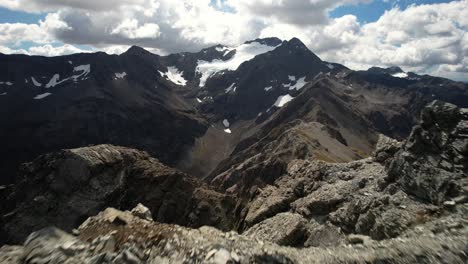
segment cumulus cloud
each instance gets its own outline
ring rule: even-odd
[[[144,4],[145,0],[122,0],[106,1],[84,0],[18,0],[0,0],[0,6],[2,6],[14,10],[18,10],[22,11],[39,13],[40,12],[49,12],[58,10],[64,8],[73,8],[87,10],[97,10],[104,11],[109,9],[109,7],[118,7],[131,4]]]
[[[49,56],[47,57],[66,55],[78,53],[82,53],[93,52],[93,50],[84,50],[69,44],[65,44],[57,46],[49,45],[51,44],[45,44],[47,45],[33,46],[27,49],[13,49],[4,46],[0,46],[0,53],[9,54],[23,54],[30,55]]]
[[[217,44],[221,42],[233,45],[258,36],[262,24],[245,17],[238,13],[224,12],[214,6],[210,5],[210,0],[183,0],[179,1],[165,0],[142,0],[137,2],[142,4],[116,4],[108,2],[109,7],[104,11],[67,8],[61,9],[55,13],[68,27],[53,31],[54,36],[62,42],[74,44],[86,44],[99,46],[105,44],[109,46],[124,45],[138,45],[147,48],[158,49],[165,53],[181,51],[195,51],[210,45]]]
[[[324,24],[328,22],[328,12],[339,6],[349,4],[356,4],[362,2],[371,2],[371,0],[297,0],[293,1],[277,0],[227,0],[225,5],[232,7],[237,11],[241,13],[272,20],[271,22],[299,25]]]
[[[111,34],[121,35],[128,38],[133,39],[155,38],[159,37],[160,33],[160,29],[158,25],[154,23],[146,23],[140,26],[138,20],[134,19],[126,19],[124,21],[111,31]]]
[[[458,71],[466,68],[465,54],[468,52],[466,44],[466,33],[468,29],[467,19],[468,1],[456,1],[444,4],[411,6],[403,11],[397,7],[386,12],[375,22],[362,25],[358,30],[338,33],[341,40],[348,34],[346,44],[337,50],[324,50],[322,55],[328,59],[341,62],[346,62],[358,68],[367,68],[374,65],[386,66],[399,65],[406,69],[418,72],[432,72],[439,75],[442,70]],[[460,78],[468,79],[467,75],[460,71]],[[434,66],[438,66],[437,70],[433,70]],[[344,28],[344,25],[337,28]]]
[[[113,1],[69,0],[0,0],[0,6],[28,12],[49,12],[46,18],[37,24],[0,24],[0,44],[5,52],[7,46],[13,51],[23,41],[38,43],[41,47],[58,41],[72,45],[86,44],[110,53],[121,53],[132,45],[138,45],[162,54],[183,51],[195,51],[208,46],[220,43],[228,45],[235,45],[254,38],[274,36],[284,39],[298,37],[313,51],[326,60],[338,62],[357,69],[365,69],[372,66],[383,66],[400,65],[406,70],[430,73],[460,79],[468,80],[467,72],[468,38],[466,34],[468,27],[468,0],[454,1],[442,4],[414,5],[402,10],[397,6],[385,12],[377,21],[363,24],[353,14],[333,19],[328,16],[329,11],[341,5],[368,2],[372,0],[298,0],[294,1],[276,0],[182,0],[117,0]],[[30,50],[25,52],[40,52]]]
[[[461,80],[468,80],[467,70],[468,38],[466,33],[468,29],[467,20],[468,0],[442,4],[422,5],[414,5],[403,10],[397,7],[387,11],[376,21],[371,23],[361,24],[355,16],[349,15],[330,20],[326,25],[316,25],[300,26],[291,24],[279,23],[269,25],[261,31],[261,36],[279,36],[285,38],[297,36],[303,40],[308,47],[324,59],[341,63],[355,69],[366,69],[373,66],[389,66],[398,65],[409,71],[445,76]]]
[[[55,37],[51,34],[57,30],[70,29],[65,22],[59,20],[58,14],[48,14],[44,20],[40,20],[38,24],[10,23],[6,23],[0,24],[0,45],[11,44],[18,45],[22,42],[48,43],[54,41]]]

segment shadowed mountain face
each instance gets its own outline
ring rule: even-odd
[[[136,148],[146,151],[163,162],[196,176],[205,178],[220,188],[229,188],[236,184],[236,167],[250,160],[253,167],[260,163],[275,171],[294,158],[311,158],[335,162],[354,160],[370,155],[379,133],[400,139],[407,136],[422,108],[431,100],[440,99],[464,107],[468,107],[468,89],[466,84],[439,78],[408,73],[397,67],[386,69],[372,68],[367,71],[353,71],[342,65],[323,61],[314,54],[298,39],[287,41],[271,38],[251,41],[237,47],[214,46],[195,53],[181,53],[161,57],[134,46],[120,56],[101,53],[71,55],[51,58],[19,55],[0,55],[0,144],[0,183],[7,184],[15,181],[20,164],[46,152],[106,143]],[[258,171],[254,170],[257,176],[244,173],[243,177],[260,177]]]

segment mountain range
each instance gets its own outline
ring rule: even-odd
[[[468,194],[468,84],[443,78],[406,72],[397,66],[356,71],[338,63],[323,61],[296,38],[286,41],[273,37],[246,42],[236,47],[218,45],[193,53],[186,52],[161,56],[136,46],[117,56],[101,52],[52,57],[0,54],[0,184],[1,214],[0,243],[24,244],[0,249],[6,263],[26,263],[45,255],[64,260],[69,251],[84,263],[132,263],[116,261],[131,250],[142,263],[184,262],[241,263],[310,263],[306,256],[317,254],[317,261],[361,263],[344,248],[350,244],[376,252],[370,263],[386,263],[383,255],[396,262],[424,262],[444,254],[449,263],[462,263],[466,258],[466,201]],[[129,235],[141,237],[149,224],[158,235],[158,245],[140,244],[155,240],[136,241],[138,254],[132,251]],[[106,247],[102,242],[112,232],[112,262],[92,262],[95,256],[103,256]],[[56,251],[66,240],[80,246],[82,250]],[[448,251],[439,250],[442,244],[430,235],[438,234],[451,244]],[[50,225],[75,233],[74,237],[54,228],[28,234]],[[323,248],[335,248],[339,254],[329,259]],[[315,251],[290,251],[285,247],[319,248]],[[187,250],[197,248],[192,236],[205,245],[196,252]],[[152,246],[158,257],[144,255]],[[231,231],[241,233],[233,236],[234,245],[228,241]],[[430,259],[418,258],[418,249]],[[278,253],[259,254],[266,248]],[[204,229],[206,225],[217,228],[216,232]],[[380,245],[389,251],[377,252]],[[416,249],[408,250],[404,245],[412,245]],[[465,246],[465,253],[455,253]]]
[[[182,53],[160,56],[134,46],[121,55],[109,55],[101,52],[89,54],[77,54],[52,58],[20,55],[0,55],[0,123],[0,139],[3,146],[0,151],[0,182],[5,184],[14,182],[20,164],[30,160],[43,153],[69,148],[106,143],[145,150],[165,163],[202,178],[213,179],[236,164],[258,153],[270,154],[274,152],[284,160],[295,158],[313,157],[329,161],[349,161],[368,156],[373,149],[379,133],[401,140],[408,135],[422,108],[435,98],[464,107],[468,106],[468,85],[446,79],[404,72],[399,68],[372,68],[366,71],[353,71],[342,65],[323,61],[313,53],[298,39],[283,41],[276,38],[252,40],[234,48],[220,45],[208,48],[196,53]]]

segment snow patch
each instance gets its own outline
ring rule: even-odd
[[[305,80],[306,77],[302,77],[296,81],[294,85],[293,86],[294,81],[290,78],[288,79],[292,80],[292,82],[287,84],[282,84],[284,88],[289,88],[289,90],[295,90],[293,89],[299,90],[303,88],[307,83]],[[295,81],[295,78],[294,79]]]
[[[89,64],[85,65],[80,65],[74,68],[73,72],[82,72],[78,74],[61,80],[60,79],[60,75],[58,74],[54,74],[52,78],[50,80],[46,85],[45,87],[48,88],[54,87],[64,82],[70,80],[74,80],[76,83],[81,77],[85,77],[90,73],[91,69],[91,68]]]
[[[226,119],[223,120],[223,125],[227,128],[231,127],[230,126],[230,122]]]
[[[301,77],[303,78],[298,79],[295,85],[289,87],[289,90],[295,90],[293,89],[299,90],[303,88],[307,83],[305,80],[306,77]]]
[[[54,87],[55,86],[61,83],[62,82],[59,82],[60,75],[58,74],[54,74],[52,78],[50,80],[46,85],[46,88]],[[63,79],[62,83],[64,81]]]
[[[8,95],[7,94],[7,92],[3,92],[5,93],[1,93],[0,96]]]
[[[74,68],[74,72],[82,72],[81,74],[72,76],[71,78],[75,80],[76,82],[79,77],[86,76],[90,73],[91,69],[90,65],[88,64],[86,65],[82,65],[75,67]]]
[[[68,62],[69,64],[73,64],[73,63],[70,59]]]
[[[41,94],[40,94],[34,97],[33,99],[38,100],[42,99],[51,95],[51,93],[47,93],[49,92]]]
[[[115,79],[122,79],[128,74],[125,72],[121,72],[123,73],[115,73]]]
[[[287,95],[279,96],[275,103],[274,102],[274,106],[281,108],[282,107],[289,102],[295,98],[293,97],[288,94]]]
[[[172,82],[178,85],[185,86],[187,82],[184,78],[183,75],[183,70],[181,73],[176,67],[170,66],[171,67],[167,67],[168,71],[169,72],[164,73],[160,71],[159,72],[163,78],[164,77],[165,77]]]
[[[268,87],[265,87],[264,90],[268,92],[269,91],[274,88],[271,86]]]
[[[408,76],[409,75],[405,72],[399,72],[401,73],[397,73],[392,75],[393,77],[402,78],[407,78]]]
[[[225,89],[225,93],[230,93],[231,91],[235,92],[236,90],[235,83],[232,83],[229,87]]]
[[[233,132],[228,128],[223,130],[225,131],[223,132],[230,134]]]
[[[0,82],[0,85],[4,84],[9,86],[13,85],[13,83],[8,81],[4,82],[2,82],[4,81]]]
[[[216,50],[219,52],[224,52],[223,55],[224,56],[226,56],[232,49],[233,51],[233,48],[222,46],[224,47],[216,47]]]
[[[288,76],[288,79],[292,82],[296,81],[296,77],[294,76]]]
[[[201,99],[197,98],[196,99],[198,103],[202,103],[203,101]]]
[[[34,77],[31,77],[31,79],[33,83],[36,87],[40,87],[43,85],[41,83],[37,81]]]
[[[252,42],[247,44],[243,44],[234,49],[237,51],[236,52],[231,59],[225,61],[221,60],[214,60],[210,62],[207,61],[199,60],[196,68],[196,72],[201,74],[200,82],[199,86],[201,87],[205,86],[207,79],[209,78],[218,72],[225,70],[235,71],[241,64],[252,59],[256,56],[273,50],[277,48],[278,46],[273,47],[256,42]],[[225,54],[225,55],[231,51],[229,49]],[[229,48],[233,50],[234,48]]]
[[[330,69],[333,70],[335,68],[334,65],[330,64],[325,65]]]

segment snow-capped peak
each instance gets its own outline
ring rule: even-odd
[[[209,62],[208,61],[200,60],[198,61],[198,65],[196,69],[197,73],[201,74],[200,83],[200,87],[205,86],[207,79],[218,72],[225,70],[235,71],[241,64],[252,59],[258,55],[271,51],[277,48],[279,46],[271,46],[259,43],[260,42],[250,42],[241,45],[235,48],[227,48],[225,49],[235,50],[236,52],[230,59],[225,61],[217,59]]]

